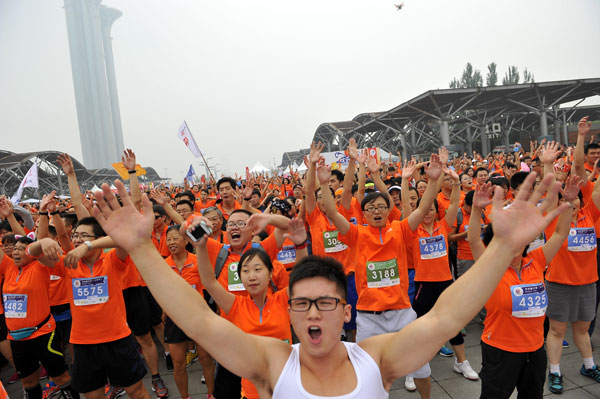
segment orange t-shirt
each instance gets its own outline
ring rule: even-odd
[[[598,276],[596,260],[596,233],[594,226],[600,218],[600,212],[596,207],[593,201],[589,201],[585,207],[579,212],[576,226],[572,222],[568,238],[563,243],[557,254],[550,263],[546,275],[546,279],[551,282],[569,285],[582,285],[594,283],[598,280]],[[548,241],[554,232],[558,219],[555,219],[546,229],[546,236]]]
[[[438,204],[438,218],[439,220],[443,220],[445,216],[446,212],[446,211],[450,205],[450,198],[446,196],[443,192],[438,193],[438,194],[436,199]]]
[[[54,274],[51,269],[50,280],[49,295],[50,306],[55,306],[69,303],[69,283],[66,279],[59,275]]]
[[[388,222],[384,228],[378,228],[367,226],[358,226],[351,224],[348,233],[340,236],[340,241],[348,243],[348,247],[360,249],[355,252],[356,265],[355,272],[356,289],[358,294],[357,310],[379,311],[410,308],[411,304],[408,296],[408,277],[406,244],[412,238],[413,234],[408,224],[408,219],[399,221]]]
[[[542,249],[538,248],[530,252],[523,259],[523,265],[519,274],[511,266],[507,269],[498,285],[485,305],[487,312],[484,329],[481,337],[482,341],[491,346],[510,352],[532,352],[540,348],[544,343],[543,327],[545,310],[548,302],[544,284],[543,272],[547,263]],[[522,285],[530,285],[527,287],[517,287]]]
[[[216,200],[210,200],[208,199],[203,202],[198,195],[194,204],[194,210],[197,212],[201,212],[202,210],[212,206],[215,206],[216,202]]]
[[[97,261],[90,267],[80,260],[77,269],[64,268],[65,273],[71,280],[70,299],[71,303],[72,325],[70,342],[74,344],[94,344],[111,342],[128,336],[132,333],[127,324],[125,306],[122,293],[122,283],[124,268],[133,267],[133,263],[126,260],[121,260],[114,249],[107,253],[103,253]],[[62,264],[62,260],[55,267]]]
[[[216,204],[216,206],[222,213],[225,220],[228,220],[230,215],[223,207],[222,202],[218,204]],[[241,204],[236,201],[234,201],[234,210],[241,209]]]
[[[591,197],[595,186],[595,182],[590,182],[588,181],[582,188],[581,186],[581,191],[583,199],[583,203],[586,204],[593,200],[592,199]],[[595,224],[596,233],[596,237],[600,237],[600,218]]]
[[[35,260],[19,269],[8,256],[4,256],[2,264],[4,268],[3,301],[6,324],[9,331],[32,327],[36,327],[50,315],[50,307],[48,291],[50,284],[50,269]],[[29,340],[54,331],[56,326],[54,319],[51,315],[48,321],[25,340]],[[54,273],[62,274],[60,267],[55,267]],[[8,338],[14,340],[9,333]]]
[[[441,222],[435,221],[433,227],[433,233],[430,234],[424,229],[422,224],[418,226],[410,242],[415,268],[415,273],[414,280],[421,282],[427,281],[436,282],[453,280],[448,258],[448,235],[452,229],[447,223],[444,217]]]
[[[289,285],[289,272],[282,263],[274,259],[272,263],[273,264],[272,279],[273,283],[278,290],[281,290],[285,288]],[[272,287],[269,286],[269,291],[272,292]]]
[[[196,260],[196,256],[193,254],[188,252],[187,257],[180,271],[173,258],[172,255],[165,259],[166,263],[170,266],[174,272],[178,274],[195,289],[201,294],[204,288],[201,281],[198,271]]]
[[[241,257],[241,253],[232,252],[231,246],[227,245],[229,251],[229,255],[217,279],[222,286],[229,291],[237,295],[246,295],[247,293],[237,272],[237,265]],[[259,243],[271,259],[276,259],[278,251],[276,237],[272,235]],[[217,257],[220,250],[224,245],[219,243],[210,237],[207,242],[207,249],[211,263],[214,269],[216,263]],[[249,242],[245,247],[242,253],[251,248],[253,244]]]
[[[165,226],[160,236],[160,239],[158,238],[153,229],[151,236],[153,244],[161,255],[161,256],[166,257],[170,255],[170,252],[167,246],[167,234],[168,226]]]
[[[354,249],[346,244],[346,241],[342,240],[339,235],[336,227],[317,207],[310,214],[307,211],[306,220],[310,227],[312,244],[312,254],[320,256],[328,256],[332,257],[341,263],[344,267],[344,271],[347,275],[355,271],[354,256]]]
[[[234,303],[229,312],[224,317],[245,332],[251,334],[279,339],[285,341],[291,345],[292,341],[288,308],[288,300],[287,287],[272,294],[267,294],[266,301],[262,309],[259,309],[253,300],[248,296],[236,296]],[[251,382],[242,378],[242,396],[252,399],[258,399],[259,397],[257,390]]]

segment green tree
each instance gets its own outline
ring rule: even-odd
[[[525,68],[523,72],[523,83],[534,83],[534,77],[533,73],[529,72],[527,68]]]
[[[488,72],[486,76],[486,85],[489,86],[496,86],[498,79],[497,70],[496,72],[497,65],[494,61],[488,65]]]
[[[483,79],[480,71],[473,68],[472,64],[468,62],[463,70],[462,75],[460,79],[455,78],[450,82],[449,87],[452,88],[466,88],[479,87],[483,86]]]
[[[518,84],[520,79],[520,75],[516,66],[510,66],[509,65],[508,70],[502,80],[502,84],[505,85],[513,85]]]

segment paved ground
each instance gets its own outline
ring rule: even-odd
[[[478,398],[480,393],[480,381],[469,381],[453,371],[453,358],[446,358],[438,355],[431,361],[432,375],[432,398],[449,399],[463,399]],[[559,396],[555,396],[545,389],[545,397],[554,397],[564,399],[575,399],[600,398],[600,384],[590,379],[580,375],[581,360],[575,347],[572,343],[572,338],[570,330],[566,338],[571,344],[570,348],[564,350],[561,365],[561,371],[563,372],[565,392]],[[481,353],[479,345],[482,327],[476,323],[471,323],[467,328],[467,334],[465,341],[467,356],[474,369],[478,372],[481,367]],[[189,375],[190,393],[193,399],[206,399],[206,386],[201,383],[201,368],[197,361],[188,370]],[[411,394],[404,389],[403,380],[398,380],[393,386],[390,393],[390,399],[418,399],[419,395],[415,392]],[[180,398],[171,373],[167,372],[163,360],[160,366],[162,375],[170,390],[170,397],[174,399]],[[9,396],[13,399],[20,399],[22,395],[20,383],[9,385],[5,383]],[[0,372],[1,379],[4,383],[12,373],[12,369],[5,367]],[[600,348],[600,333],[597,329],[592,340],[595,348]],[[596,362],[600,362],[600,350],[594,350],[594,357]],[[150,389],[150,376],[148,375],[144,380],[148,389]],[[516,391],[510,398],[517,398]]]

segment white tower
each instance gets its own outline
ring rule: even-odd
[[[102,0],[64,0],[74,88],[83,157],[83,161],[86,167],[92,169],[110,167],[110,164],[119,161],[124,148],[117,90],[110,32],[112,23],[123,14],[120,11],[100,5]]]

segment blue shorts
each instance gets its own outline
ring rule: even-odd
[[[347,303],[352,306],[351,314],[351,318],[350,322],[344,323],[343,330],[356,330],[356,305],[358,297],[356,289],[355,280],[355,275],[356,274],[352,273],[347,276]]]

